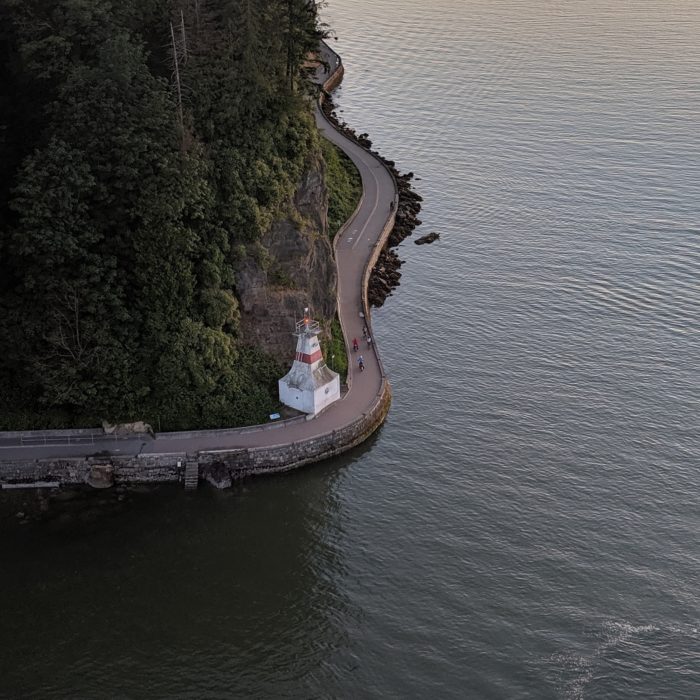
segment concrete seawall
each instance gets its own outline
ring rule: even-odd
[[[371,352],[375,355],[381,374],[381,384],[379,390],[364,412],[350,422],[335,429],[310,438],[256,447],[236,447],[212,450],[158,452],[158,435],[153,445],[157,449],[130,455],[118,455],[106,450],[102,452],[98,443],[94,443],[94,451],[81,457],[55,457],[3,460],[0,449],[0,487],[5,488],[46,484],[59,485],[161,482],[181,482],[192,488],[201,477],[223,486],[242,477],[283,472],[338,455],[360,444],[379,428],[385,419],[391,405],[391,390],[375,344]],[[90,429],[63,431],[34,431],[22,433],[3,433],[0,437],[39,440],[43,439],[48,446],[69,444],[82,441],[86,443],[100,435],[101,431]],[[364,269],[362,280],[362,307],[367,325],[371,332],[370,310],[367,301],[367,284],[371,270],[393,226],[393,214],[379,235],[370,259]],[[323,83],[323,90],[330,91],[341,82],[344,70],[340,57],[324,44],[324,55],[328,57],[330,73]],[[214,434],[226,435],[233,439],[227,444],[235,444],[235,435],[252,432],[256,425],[238,430],[194,431],[186,435],[202,437]],[[274,441],[273,435],[284,436],[276,430],[270,433],[270,443]],[[163,438],[172,440],[177,434],[161,434]],[[276,426],[258,426],[263,429]]]
[[[386,382],[372,409],[359,417],[349,425],[316,438],[291,443],[258,448],[245,448],[226,450],[203,451],[191,456],[185,453],[145,454],[127,457],[107,456],[94,456],[83,458],[63,458],[26,461],[0,462],[0,485],[32,484],[49,484],[74,485],[100,481],[106,483],[171,483],[184,482],[188,464],[191,470],[196,463],[199,477],[210,478],[220,484],[250,476],[279,473],[341,454],[364,441],[382,425],[391,404],[391,390]]]

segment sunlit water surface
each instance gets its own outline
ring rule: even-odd
[[[344,117],[405,171],[414,171],[425,202],[420,233],[439,231],[442,240],[430,246],[402,245],[404,284],[375,316],[377,338],[396,394],[388,422],[376,437],[347,457],[288,476],[254,481],[221,493],[203,489],[193,496],[171,488],[134,496],[124,512],[7,529],[1,544],[2,697],[595,698],[700,698],[700,508],[700,4],[692,0],[473,0],[333,0],[324,17],[334,26],[347,71],[338,101]]]

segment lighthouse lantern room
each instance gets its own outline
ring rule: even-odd
[[[296,330],[294,334],[297,338],[296,355],[290,371],[278,381],[280,401],[286,405],[308,414],[316,414],[335,401],[340,398],[340,382],[339,375],[326,366],[318,339],[320,328],[318,322],[311,320],[308,308],[304,308],[304,319],[296,323]]]

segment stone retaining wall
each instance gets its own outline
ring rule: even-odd
[[[252,475],[278,473],[295,469],[302,466],[338,455],[363,442],[382,425],[389,410],[391,402],[391,392],[389,383],[384,381],[380,392],[372,408],[347,426],[318,437],[289,444],[260,448],[201,452],[198,456],[201,474],[205,477],[221,478],[223,472],[233,479]]]
[[[63,485],[87,484],[91,476],[99,472],[110,474],[114,483],[127,482],[177,482],[181,480],[184,473],[186,454],[150,454],[141,456],[125,457],[111,456],[107,457],[65,458],[45,459],[29,461],[0,462],[0,483],[13,484],[43,482],[56,482]]]
[[[384,381],[380,392],[371,409],[346,426],[330,433],[302,441],[261,448],[205,451],[192,455],[183,453],[149,454],[132,457],[117,457],[62,458],[28,461],[0,462],[0,484],[31,484],[39,482],[53,482],[63,485],[85,484],[96,478],[107,479],[114,483],[183,482],[186,462],[198,462],[200,476],[221,483],[254,475],[277,473],[290,470],[340,454],[361,443],[380,427],[388,412],[391,402],[391,391],[388,382]]]

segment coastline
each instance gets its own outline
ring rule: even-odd
[[[381,307],[387,299],[400,284],[402,261],[393,249],[406,239],[423,222],[417,217],[421,209],[422,197],[414,191],[411,182],[414,176],[412,172],[403,174],[397,169],[394,161],[385,158],[376,150],[372,149],[372,143],[367,133],[358,134],[355,130],[338,117],[331,92],[339,84],[344,72],[340,61],[339,80],[334,75],[324,83],[320,98],[321,109],[325,117],[339,132],[374,156],[390,172],[397,195],[394,201],[396,208],[394,225],[377,258],[374,262],[368,281],[368,297],[370,307]],[[324,42],[327,51],[336,56],[339,62],[341,58]]]
[[[303,416],[279,422],[237,429],[190,431],[152,435],[104,436],[95,430],[43,431],[0,433],[0,487],[6,487],[81,484],[96,480],[111,484],[149,482],[181,482],[192,489],[202,477],[219,486],[229,486],[232,480],[256,474],[269,474],[287,471],[340,454],[363,442],[382,425],[391,404],[391,389],[375,343],[370,353],[375,361],[378,387],[368,404],[355,408],[361,389],[352,390],[352,371],[348,371],[348,393],[325,412],[311,418]],[[343,78],[344,69],[341,58],[324,43],[331,57],[328,74],[323,82],[319,106],[315,109],[317,125],[324,136],[340,147],[359,167],[363,185],[363,192],[354,214],[341,228],[334,240],[334,250],[339,271],[338,300],[339,317],[349,355],[349,338],[360,333],[347,325],[364,324],[371,330],[371,314],[368,293],[370,275],[394,227],[396,215],[392,206],[373,242],[367,246],[370,255],[361,266],[359,309],[357,313],[340,313],[341,307],[357,306],[356,298],[349,303],[340,282],[340,258],[351,260],[359,273],[356,250],[339,250],[345,232],[356,223],[366,201],[368,166],[365,157],[349,147],[346,135],[324,115],[320,107],[326,88],[334,89]],[[383,216],[379,202],[379,182],[373,173],[376,191],[373,205],[362,230],[373,220]],[[383,159],[372,152],[369,157],[382,164],[391,178],[394,206],[398,201],[398,187],[394,174]],[[373,374],[371,365],[363,380],[365,395]],[[342,409],[354,416],[348,421],[342,420]],[[344,262],[343,270],[353,265]]]

